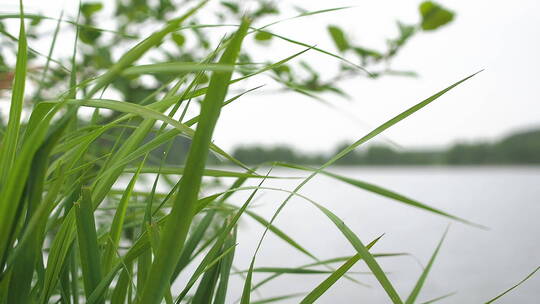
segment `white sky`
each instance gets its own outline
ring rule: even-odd
[[[461,0],[445,1],[437,1],[458,13],[453,23],[436,32],[419,34],[407,45],[394,61],[392,68],[417,71],[421,78],[387,77],[377,80],[356,78],[341,85],[353,98],[350,102],[338,97],[329,99],[339,110],[329,108],[303,96],[286,94],[273,95],[253,94],[224,109],[215,136],[215,142],[227,149],[243,143],[289,144],[304,150],[331,150],[337,143],[358,139],[372,128],[407,108],[458,80],[481,69],[485,71],[447,94],[431,105],[384,133],[387,138],[405,148],[448,145],[457,141],[477,139],[495,139],[514,131],[540,125],[540,94],[536,86],[540,84],[540,19],[538,15],[540,4],[538,0],[506,1],[481,0],[471,1]],[[271,28],[273,32],[291,37],[327,50],[335,50],[324,27],[329,23],[338,24],[353,36],[351,40],[364,46],[382,49],[386,39],[396,34],[395,20],[414,22],[418,19],[417,7],[420,1],[412,0],[390,1],[318,1],[295,1],[305,8],[312,10],[355,4],[353,9],[289,21]],[[63,1],[26,0],[24,5],[32,11],[40,10],[50,16],[58,16]],[[264,51],[267,59],[286,57],[299,49],[275,42],[273,49]],[[312,52],[304,58],[324,68],[330,68],[337,63],[334,59]],[[12,0],[0,0],[2,11],[16,11],[17,7]],[[249,86],[272,82],[268,77],[263,76],[251,82]],[[66,1],[68,12],[76,6],[75,1]]]

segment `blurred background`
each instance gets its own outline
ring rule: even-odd
[[[276,160],[315,167],[400,112],[475,72],[484,71],[339,161],[330,171],[382,186],[489,228],[488,230],[453,222],[421,298],[426,300],[457,292],[440,303],[480,303],[513,285],[540,264],[540,186],[540,91],[536,88],[540,79],[540,36],[539,1],[527,0],[511,3],[503,1],[350,1],[316,1],[212,1],[205,14],[197,16],[197,24],[235,24],[244,11],[261,12],[253,26],[258,27],[301,14],[338,7],[348,8],[287,20],[268,27],[268,31],[305,44],[299,45],[264,33],[246,41],[248,51],[242,60],[247,63],[273,63],[312,46],[324,51],[309,50],[290,63],[243,83],[234,93],[264,85],[223,110],[215,135],[215,142],[249,166]],[[447,219],[405,206],[325,177],[318,177],[301,192],[335,211],[366,243],[384,233],[374,252],[402,252],[408,255],[380,260],[401,294],[411,289],[448,224]],[[79,60],[89,69],[81,72],[81,79],[89,78],[116,61],[118,53],[160,27],[168,16],[174,16],[194,1],[135,1],[99,2],[84,2],[80,23],[116,32],[96,31],[87,26],[81,33]],[[354,253],[352,248],[314,207],[293,198],[275,224],[322,259]],[[158,51],[142,59],[142,64],[202,57],[234,26],[179,32]],[[30,85],[36,97],[47,99],[66,88],[56,85],[68,75],[61,66],[68,66],[74,33],[73,26],[63,23],[49,67],[57,79],[50,79],[48,86]],[[319,303],[350,303],[352,299],[361,299],[368,303],[385,303],[385,294],[372,277],[365,275],[358,278],[366,287],[343,279]],[[19,12],[15,1],[2,0],[0,88],[8,89],[16,48],[11,36],[17,36],[17,19],[5,17]],[[36,72],[29,75],[39,81],[57,21],[34,17],[29,29],[34,57],[29,65]],[[103,96],[107,98],[136,101],[169,80],[147,74],[137,79],[120,79]],[[307,260],[271,235],[265,242],[257,262],[261,266],[299,266]],[[26,13],[77,20],[78,2],[24,0]],[[293,276],[294,286],[281,279],[260,288],[261,298],[286,293],[300,293],[317,285],[322,276]],[[262,230],[259,225],[246,221],[239,235],[239,269],[246,269]],[[499,303],[535,303],[540,296],[540,277],[534,277]],[[256,209],[269,219],[285,195],[269,193],[259,197]],[[178,138],[168,161],[181,166],[189,142]],[[0,109],[5,119],[10,95],[3,91]],[[272,181],[268,185],[288,189],[296,184],[289,181]],[[436,7],[436,17],[425,15],[426,4]],[[299,176],[297,171],[279,169],[281,175]],[[231,283],[240,291],[242,278]],[[187,115],[194,116],[199,109],[191,107]],[[226,166],[215,157],[212,166]]]

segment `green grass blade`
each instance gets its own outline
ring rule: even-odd
[[[349,146],[338,153],[328,161],[320,168],[321,170],[329,166],[356,148],[361,145],[408,117],[431,103],[443,95],[457,86],[468,80],[476,75],[482,71],[479,71],[458,81],[455,83],[424,100],[418,103],[387,121],[376,128]]]
[[[263,178],[279,178],[276,176],[271,176],[267,177],[253,173],[238,172],[226,170],[216,169],[204,169],[203,176],[215,177],[254,178],[260,179]],[[185,168],[183,167],[163,166],[165,167],[150,167],[146,166],[141,169],[141,173],[155,173],[166,174],[183,175]],[[138,170],[134,168],[127,168],[123,172],[129,173],[133,173]]]
[[[417,297],[420,292],[420,291],[424,284],[428,274],[432,266],[439,251],[446,236],[448,231],[448,228],[447,228],[437,246],[428,263],[424,269],[415,286],[411,292],[408,298],[406,299],[405,304],[411,304],[415,303]]]
[[[106,274],[110,269],[115,255],[116,255],[118,248],[122,231],[122,228],[127,210],[128,204],[139,175],[141,168],[145,162],[143,161],[131,179],[120,200],[113,218],[111,226],[109,232],[109,237],[107,241],[107,246],[104,253],[103,258],[103,263],[102,268]]]
[[[477,72],[455,83],[413,106],[384,123],[338,153],[300,183],[281,204],[276,211],[270,221],[270,225],[276,219],[287,203],[293,196],[298,194],[298,191],[314,177],[319,173],[352,151],[359,146],[401,121],[429,104],[450,90],[477,74]],[[349,240],[353,241],[355,248],[362,254],[366,262],[381,284],[383,286],[394,303],[401,303],[401,300],[388,280],[376,262],[363,245],[358,238],[346,231],[345,235],[354,237]],[[269,228],[266,228],[259,242],[258,247],[261,245]],[[338,225],[339,221],[337,218],[333,218],[338,228],[344,228],[343,223]],[[326,209],[322,209],[318,206],[326,214]],[[257,249],[253,258],[254,259],[257,252]],[[331,216],[331,213],[326,215]]]
[[[63,17],[64,11],[62,10],[58,19],[53,35],[47,58],[45,65],[41,74],[40,80],[38,84],[38,87],[34,96],[39,97],[43,88],[43,84],[45,83],[45,79],[46,75],[49,70],[49,68],[52,56],[60,29],[61,25],[61,21]]]
[[[540,266],[534,270],[534,271],[529,274],[523,279],[515,285],[505,291],[494,298],[486,302],[485,303],[485,304],[489,304],[494,302],[496,301],[514,289],[518,287],[523,283],[529,279],[539,270],[540,270]]]
[[[217,287],[216,293],[213,304],[224,304],[228,290],[229,279],[234,258],[234,248],[231,253],[223,258],[220,264],[219,283]],[[226,240],[224,244],[224,248],[230,248],[236,244],[236,236],[237,232],[235,228]]]
[[[193,230],[186,242],[183,249],[175,270],[173,274],[173,281],[177,277],[180,272],[187,266],[192,259],[192,256],[198,244],[202,242],[204,235],[212,223],[214,218],[216,214],[216,210],[210,210]],[[217,204],[221,204],[235,192],[231,192],[233,191],[222,194],[220,193],[219,195],[212,199],[213,202],[215,198],[222,196]],[[234,182],[229,189],[234,189],[239,187],[246,181],[246,177],[241,177]],[[234,244],[229,244],[229,247]]]
[[[195,204],[198,195],[207,156],[209,150],[213,131],[218,119],[223,102],[228,89],[228,84],[232,76],[232,72],[214,72],[211,77],[209,88],[201,107],[201,119],[198,125],[188,155],[184,175],[180,182],[179,188],[169,218],[166,222],[160,247],[150,270],[148,282],[144,289],[141,299],[138,303],[157,304],[161,301],[166,286],[174,270],[174,264],[178,261],[192,220]],[[223,64],[235,64],[239,53],[242,41],[246,33],[249,23],[245,20],[222,56],[219,62]]]
[[[102,266],[100,262],[100,254],[97,240],[97,236],[93,212],[94,212],[93,206],[91,200],[91,195],[89,190],[83,187],[81,195],[81,201],[75,204],[77,224],[78,244],[81,260],[81,266],[85,291],[87,297],[89,297],[101,280],[101,270]]]
[[[213,258],[216,255],[207,255],[203,261],[199,266],[203,266],[202,268],[198,267],[195,271],[184,289],[177,298],[175,302],[177,304],[181,303],[182,300],[198,278],[203,274],[204,274],[209,270],[213,268],[216,264],[220,262],[226,257],[232,253],[236,245],[235,246],[219,251],[215,252],[211,252],[219,254],[213,259],[206,259],[209,257]],[[217,247],[213,247],[213,249]]]
[[[58,107],[55,107],[51,112],[44,116],[36,129],[21,146],[18,156],[15,160],[12,168],[9,172],[8,177],[0,191],[0,256],[2,260],[0,267],[2,267],[7,259],[7,254],[12,243],[14,241],[13,234],[16,231],[18,214],[17,211],[21,208],[23,193],[27,178],[30,173],[31,164],[35,154],[45,138],[48,130],[48,126]]]
[[[47,264],[43,286],[39,299],[39,303],[43,304],[47,304],[51,295],[53,292],[58,282],[59,276],[69,251],[75,238],[76,231],[75,214],[75,210],[73,207],[69,213],[65,216],[61,226],[54,240],[47,260]]]
[[[267,28],[276,24],[281,23],[286,21],[309,16],[331,12],[343,10],[352,8],[352,6],[347,6],[343,7],[337,7],[319,10],[313,11],[307,11],[295,16],[283,19],[267,24],[260,28],[258,29],[261,30]]]
[[[271,224],[266,220],[262,217],[255,213],[251,211],[247,210],[246,213],[247,214],[258,222],[265,227],[266,227],[277,236],[290,245],[311,258],[317,260],[317,258],[310,252],[303,247],[284,232],[275,226]]]
[[[132,274],[132,268],[130,263],[122,272],[120,276],[114,289],[111,296],[111,304],[124,304],[126,301],[127,293],[129,286]]]
[[[227,224],[225,228],[221,230],[220,234],[217,240],[198,266],[194,273],[191,277],[188,283],[184,289],[178,297],[176,302],[179,303],[185,296],[189,290],[196,281],[198,277],[211,261],[220,251],[232,230],[235,228],[240,218],[244,213],[265,180],[261,180],[258,187],[251,187],[251,190],[253,190],[248,198],[242,206],[238,210],[232,218]],[[244,180],[240,179],[233,184],[238,186],[242,184]],[[269,171],[267,175],[271,172]]]
[[[449,297],[455,295],[456,293],[457,292],[453,292],[448,294],[429,300],[421,303],[422,304],[429,304],[434,303]]]
[[[115,158],[114,163],[110,165],[110,167],[103,172],[101,174],[99,178],[103,176],[107,176],[111,175],[118,170],[132,161],[156,148],[160,145],[165,143],[170,140],[171,140],[176,136],[182,133],[177,129],[173,129],[165,132],[157,136],[148,142],[139,147],[138,145],[133,145],[137,147],[136,149],[129,153],[124,153],[119,157]],[[259,86],[241,93],[223,103],[223,106],[227,105],[236,100],[245,94],[257,89],[262,86]],[[196,116],[185,123],[186,126],[191,126],[198,122],[200,116]],[[126,148],[121,150],[124,151],[126,150],[131,151],[130,149]],[[95,139],[97,137],[92,137],[91,140]],[[105,131],[98,131],[99,133]],[[100,191],[104,193],[106,191]]]
[[[4,185],[10,170],[13,164],[17,147],[20,127],[20,122],[23,105],[26,79],[26,73],[28,56],[27,51],[27,43],[24,20],[23,1],[20,0],[20,22],[17,55],[11,99],[8,124],[0,147],[0,185]]]
[[[332,271],[325,270],[307,269],[299,268],[277,267],[257,267],[252,270],[252,272],[257,273],[264,273],[287,274],[325,274],[332,273]],[[243,273],[248,272],[247,270],[240,273]]]
[[[347,261],[328,277],[315,288],[305,297],[304,297],[300,303],[303,304],[313,303],[322,295],[332,286],[343,276],[348,272],[350,268],[356,264],[362,257],[360,254],[355,254],[354,256],[350,257]],[[376,242],[381,238],[379,237],[366,246],[366,249],[372,249],[370,248],[376,244]]]
[[[341,262],[345,262],[352,258],[352,256],[344,256],[346,257],[341,257],[323,260],[318,261],[313,263],[303,265],[297,268],[307,268],[322,265],[326,265]],[[252,287],[252,292],[263,285],[282,275],[278,273],[267,277],[256,284]],[[381,253],[372,255],[376,258],[383,257],[391,257],[408,255],[404,253]],[[348,278],[356,283],[358,283],[362,285],[366,285],[355,280],[351,278]],[[365,286],[368,287],[370,286]]]
[[[8,262],[8,267],[13,267],[13,273],[10,282],[11,286],[9,290],[8,298],[8,302],[20,301],[21,303],[25,303],[29,300],[30,292],[30,288],[37,259],[41,257],[41,249],[47,216],[52,208],[53,203],[62,186],[64,174],[64,170],[58,170],[59,177],[55,183],[50,187],[46,197],[42,201],[42,196],[44,185],[45,172],[48,161],[50,150],[58,139],[61,132],[58,132],[50,137],[48,142],[37,152],[32,164],[33,173],[30,177],[27,185],[28,199],[28,208],[24,226],[24,230],[20,233],[17,246],[14,251],[9,257]],[[35,225],[35,218],[39,220],[40,224]],[[41,214],[41,210],[45,210],[46,214]]]
[[[222,260],[207,271],[204,274],[190,303],[197,304],[206,304],[211,303],[214,296],[214,292],[215,292],[219,277]],[[232,254],[229,254],[223,258],[226,258]],[[234,248],[231,252],[232,253],[234,252]]]
[[[394,287],[390,282],[373,256],[363,244],[360,240],[345,224],[345,223],[329,210],[324,207],[320,205],[316,205],[336,226],[343,234],[349,241],[353,247],[357,250],[359,254],[373,273],[390,298],[394,304],[402,304],[402,302]]]
[[[380,186],[334,173],[327,171],[320,171],[320,173],[364,190],[389,198],[423,210],[443,216],[466,224],[478,227],[485,228],[485,227],[471,222],[456,216],[447,213],[441,210],[437,209],[425,204]],[[317,169],[304,166],[284,163],[278,163],[274,165],[313,172],[318,170]]]
[[[164,63],[149,64],[134,66],[127,68],[123,71],[123,75],[130,76],[134,75],[149,74],[175,74],[191,72],[210,71],[234,71],[235,67],[234,65],[228,65],[216,64],[208,63],[208,64],[192,62],[168,62]]]
[[[300,293],[295,293],[293,294],[285,295],[281,296],[273,297],[259,300],[251,302],[251,304],[261,304],[277,302],[294,298],[298,297],[304,294]]]

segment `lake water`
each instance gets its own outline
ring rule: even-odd
[[[489,228],[484,230],[453,221],[362,190],[324,176],[318,177],[308,183],[300,192],[332,210],[358,235],[365,244],[384,233],[383,237],[371,251],[376,253],[395,252],[406,252],[413,255],[379,259],[380,263],[401,296],[405,299],[422,271],[420,264],[426,264],[448,224],[452,223],[449,232],[419,297],[420,302],[453,292],[458,293],[437,303],[482,303],[518,282],[540,264],[540,167],[475,167],[453,168],[424,167],[418,168],[362,167],[358,168],[334,168],[333,172],[379,185]],[[274,223],[318,258],[322,259],[355,254],[354,249],[327,218],[320,211],[301,199],[293,198]],[[371,287],[361,286],[345,279],[339,281],[316,303],[390,303],[383,290],[372,276],[354,273],[355,278]],[[273,235],[269,233],[257,257],[256,266],[296,267],[312,261]],[[253,293],[253,300],[288,294],[310,291],[328,275],[285,275],[260,288],[260,294]],[[240,269],[247,269],[256,244],[262,233],[261,225],[246,217],[240,224],[235,266]],[[540,273],[501,299],[498,303],[540,303]],[[267,191],[262,193],[253,204],[253,210],[269,219],[286,194]],[[299,182],[294,180],[272,180],[264,185],[292,190]],[[236,275],[231,282],[231,303],[238,298],[244,281]],[[276,170],[273,174],[298,176],[298,171]],[[368,268],[360,261],[352,270],[365,272]],[[248,193],[233,196],[240,205]],[[255,274],[254,283],[264,278],[268,274]],[[299,303],[299,297],[280,303]]]

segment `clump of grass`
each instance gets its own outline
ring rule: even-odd
[[[253,303],[250,295],[263,284],[289,273],[328,274],[327,278],[305,294],[286,295],[264,300],[268,303],[303,296],[301,303],[313,303],[341,278],[353,279],[349,270],[360,261],[364,261],[387,294],[392,303],[415,303],[443,241],[442,239],[411,293],[404,302],[377,261],[377,257],[400,255],[391,253],[376,255],[369,252],[381,237],[365,245],[361,238],[330,210],[313,200],[300,194],[299,190],[316,175],[323,174],[359,188],[449,219],[471,224],[463,219],[376,185],[330,173],[326,169],[353,150],[426,106],[474,75],[462,79],[392,118],[334,156],[318,169],[277,163],[271,165],[311,172],[293,191],[264,187],[264,181],[274,177],[270,171],[265,176],[241,163],[212,142],[213,133],[223,108],[250,91],[229,97],[229,86],[265,72],[279,68],[308,51],[321,52],[347,62],[343,56],[280,36],[291,43],[304,46],[304,50],[235,78],[245,37],[262,31],[251,27],[249,14],[232,34],[227,36],[200,61],[146,65],[137,65],[137,61],[150,50],[158,47],[164,38],[177,31],[206,5],[206,1],[200,2],[128,50],[102,74],[90,79],[77,79],[77,72],[85,68],[76,64],[75,50],[71,62],[68,90],[53,99],[38,101],[31,107],[29,121],[22,121],[28,55],[23,6],[21,0],[17,58],[11,95],[9,119],[2,137],[0,160],[0,303],[169,303],[225,303],[229,294],[229,276],[236,274],[233,268],[239,221],[248,215],[266,228],[259,242],[259,247],[269,231],[311,259],[313,263],[294,268],[256,268],[257,249],[253,255],[240,299],[241,304]],[[356,250],[351,256],[320,260],[272,223],[293,196],[303,198],[324,214]],[[142,73],[172,73],[177,76],[141,101],[102,99],[98,94],[108,88],[119,75],[134,75]],[[161,159],[155,167],[148,163],[153,150],[164,146],[169,154],[172,142],[181,135],[192,140],[183,168],[170,167]],[[256,195],[264,191],[281,191],[289,194],[269,222],[248,208]],[[201,198],[204,176],[236,179],[228,190]],[[214,153],[242,169],[238,171],[208,169],[206,164],[209,153]],[[142,171],[156,176],[151,190],[135,190]],[[185,112],[192,99],[201,96],[199,116],[185,120]],[[231,195],[240,191],[250,191],[249,197],[240,207],[230,203]],[[115,134],[111,148],[105,153],[95,147],[110,134]],[[342,51],[349,48],[338,28],[332,27],[331,31]],[[264,281],[253,284],[253,272],[271,273]],[[90,120],[78,113],[83,106],[96,109]],[[180,288],[171,288],[181,273],[190,277]],[[160,176],[168,183],[168,192],[157,192],[157,186]],[[114,114],[110,120],[99,114],[99,109],[111,109]],[[242,186],[247,179],[260,180],[258,186]],[[208,86],[201,87],[201,79],[207,73],[211,74]],[[187,273],[186,266],[200,260],[194,271]],[[113,187],[124,182],[127,176],[130,182],[119,190]],[[303,13],[299,17],[336,10]],[[176,112],[183,107],[183,112],[178,120]],[[330,265],[344,263],[336,268]]]

